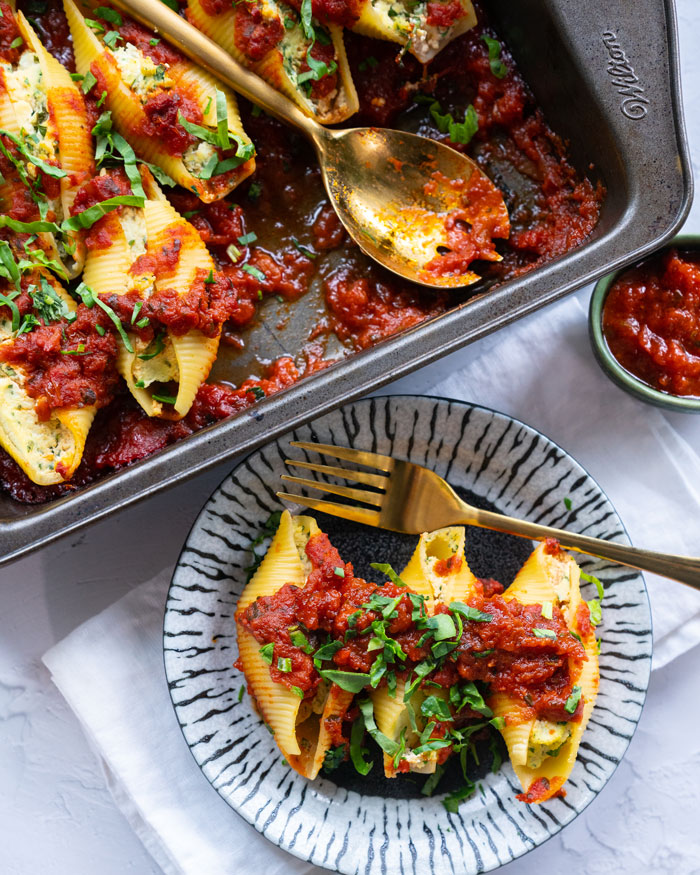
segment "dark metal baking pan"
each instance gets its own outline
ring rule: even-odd
[[[77,493],[40,506],[26,506],[7,498],[0,499],[0,563],[10,559],[259,444],[495,330],[622,265],[634,261],[672,237],[691,206],[692,184],[681,110],[675,12],[672,0],[590,0],[584,4],[577,0],[492,0],[488,10],[499,32],[504,36],[551,126],[569,141],[570,158],[583,175],[592,164],[608,189],[597,228],[584,244],[540,269],[484,293],[435,318],[349,358],[260,403],[232,419],[214,425]]]

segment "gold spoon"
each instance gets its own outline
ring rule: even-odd
[[[365,253],[401,277],[429,287],[462,287],[480,280],[479,275],[462,267],[458,255],[445,262],[460,244],[469,248],[476,243],[478,259],[501,260],[492,243],[492,238],[509,236],[508,213],[499,191],[472,159],[443,144],[405,132],[379,128],[326,129],[272,87],[232,58],[228,53],[159,0],[113,0],[116,5],[149,28],[155,28],[186,55],[271,115],[302,130],[314,144],[329,198],[348,233]]]

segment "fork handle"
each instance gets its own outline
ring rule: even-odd
[[[541,541],[550,538],[557,539],[562,545],[572,550],[626,565],[640,570],[652,572],[683,583],[700,590],[700,558],[656,552],[588,536],[574,533],[470,507],[460,502],[463,506],[463,512],[455,523],[475,525],[481,527]]]

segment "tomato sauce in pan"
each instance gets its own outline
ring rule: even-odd
[[[250,378],[239,385],[202,385],[189,415],[180,422],[149,420],[124,389],[118,390],[112,402],[99,411],[87,441],[84,459],[70,484],[45,488],[32,484],[10,458],[0,450],[0,487],[21,502],[43,502],[80,487],[99,477],[161,449],[203,427],[237,413],[339,358],[325,347],[332,340],[344,356],[440,314],[468,298],[473,291],[429,291],[401,280],[372,262],[349,239],[327,201],[312,148],[300,135],[239,99],[243,124],[257,148],[257,172],[221,201],[206,206],[184,189],[167,190],[168,197],[200,232],[224,276],[232,283],[236,294],[214,293],[211,315],[217,323],[224,314],[223,340],[236,350],[246,347],[245,329],[261,320],[261,306],[272,296],[290,307],[313,287],[319,289],[322,311],[309,322],[308,338],[294,356],[256,367]],[[500,54],[509,71],[502,79],[492,73],[484,34],[496,38],[479,6],[479,25],[448,45],[430,64],[422,65],[393,44],[344,33],[352,73],[360,98],[360,112],[347,123],[399,127],[444,141],[450,137],[439,130],[430,104],[461,122],[470,103],[478,116],[478,130],[467,144],[450,144],[472,156],[503,192],[510,216],[511,238],[495,242],[502,261],[474,261],[472,268],[487,280],[501,282],[538,267],[580,244],[595,228],[605,189],[578,174],[568,160],[564,143],[548,125],[504,45]],[[72,69],[72,48],[58,0],[22,0],[49,50]],[[320,0],[313,8],[321,18],[338,21],[351,7],[333,0]],[[521,192],[511,185],[513,174],[525,181]],[[169,118],[169,107],[160,107],[154,118]],[[105,245],[96,229],[91,245]],[[243,263],[258,269],[259,273],[242,270]],[[475,257],[466,245],[465,257]]]

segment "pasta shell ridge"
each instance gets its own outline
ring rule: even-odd
[[[296,721],[302,699],[285,687],[272,681],[268,665],[260,654],[260,645],[251,633],[237,623],[239,656],[248,685],[264,720],[272,731],[275,740],[287,760],[302,754],[296,735]]]

